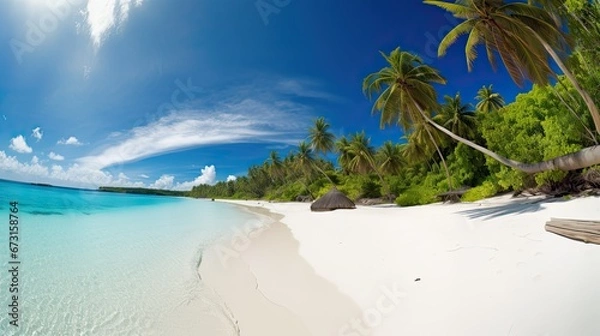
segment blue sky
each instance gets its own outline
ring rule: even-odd
[[[306,136],[311,122],[320,115],[326,117],[337,135],[365,130],[376,146],[387,140],[401,141],[402,133],[396,126],[380,131],[378,116],[371,116],[371,103],[361,93],[362,78],[384,66],[379,50],[388,52],[397,47],[418,53],[448,79],[448,84],[439,88],[440,97],[460,91],[466,100],[471,100],[482,85],[492,84],[510,102],[520,89],[511,82],[503,69],[493,72],[484,57],[476,62],[474,72],[467,72],[462,38],[441,60],[436,57],[437,42],[457,22],[441,10],[415,1],[365,0],[220,0],[6,0],[0,6],[0,178],[84,187],[104,185],[140,186],[186,190],[199,183],[211,183],[244,174],[249,165],[263,162],[272,149],[284,155]]]

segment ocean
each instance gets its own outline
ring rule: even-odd
[[[260,219],[229,204],[184,198],[132,195],[30,185],[0,180],[0,258],[3,265],[0,281],[0,335],[236,335],[236,327],[226,307],[212,290],[204,285],[198,272],[203,247],[240,226]]]

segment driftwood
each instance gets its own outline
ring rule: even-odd
[[[546,231],[553,233],[575,240],[581,241],[585,243],[591,243],[600,245],[600,221],[581,220],[563,219],[551,218],[550,222],[547,222],[545,227]]]

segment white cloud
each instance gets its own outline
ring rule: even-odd
[[[86,8],[84,12],[92,41],[96,48],[100,47],[104,41],[111,33],[114,29],[118,29],[128,18],[131,7],[138,7],[142,5],[143,0],[89,0]]]
[[[214,108],[178,111],[169,114],[147,125],[134,128],[121,138],[122,142],[113,145],[105,149],[100,154],[80,158],[78,162],[98,169],[160,155],[165,153],[209,145],[258,142],[292,144],[296,144],[303,138],[310,121],[311,116],[306,107],[294,103],[277,101],[271,102],[264,102],[253,99],[246,99],[236,102],[225,102]]]
[[[237,179],[237,177],[233,175],[229,175],[226,180],[227,182],[236,181]]]
[[[149,177],[148,175],[144,174],[140,174],[139,177],[146,179],[150,178]]]
[[[53,152],[50,152],[48,155],[48,157],[52,160],[58,161],[62,161],[64,160],[64,156],[57,154]]]
[[[173,188],[174,180],[174,176],[170,175],[162,175],[162,176],[149,186],[149,188],[154,189],[171,189]]]
[[[191,190],[195,186],[203,184],[213,185],[216,181],[216,169],[214,165],[209,166],[205,166],[202,170],[201,168],[201,173],[195,180],[187,182],[179,183],[173,187],[174,190],[187,191]]]
[[[36,181],[54,184],[84,187],[113,186],[136,187],[144,187],[143,183],[130,181],[125,174],[121,173],[116,177],[107,172],[93,169],[75,164],[66,168],[56,164],[49,166],[41,165],[37,156],[33,157],[30,163],[22,163],[18,161],[16,157],[7,155],[4,151],[0,151],[0,169],[3,177],[14,180],[35,179]]]
[[[37,127],[32,130],[32,135],[30,135],[38,140],[36,141],[40,141],[41,140],[43,136],[43,132],[42,132],[40,127]]]
[[[11,139],[10,143],[9,148],[17,152],[22,153],[30,153],[32,152],[32,148],[27,145],[25,138],[21,135]]]
[[[78,146],[83,144],[76,138],[77,137],[71,136],[67,139],[62,139],[57,142],[57,144],[62,145],[73,145]]]

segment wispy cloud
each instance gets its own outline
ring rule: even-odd
[[[217,107],[182,111],[175,111],[147,125],[134,128],[124,135],[120,141],[106,148],[101,153],[77,159],[81,164],[99,169],[118,164],[126,163],[171,152],[208,145],[264,142],[268,143],[293,144],[298,142],[307,128],[310,121],[310,110],[304,106],[287,101],[266,102],[249,98],[234,102],[230,101],[222,103]]]
[[[25,138],[21,135],[11,139],[9,146],[9,148],[17,152],[22,153],[32,153],[32,149],[31,147],[27,145]]]
[[[43,136],[43,132],[42,132],[40,127],[33,128],[31,136],[37,139],[37,141],[39,141],[41,140]]]
[[[100,47],[106,38],[111,32],[119,27],[128,19],[131,8],[140,6],[143,4],[143,0],[89,0],[86,8],[84,12],[89,30],[90,36],[95,47]]]

